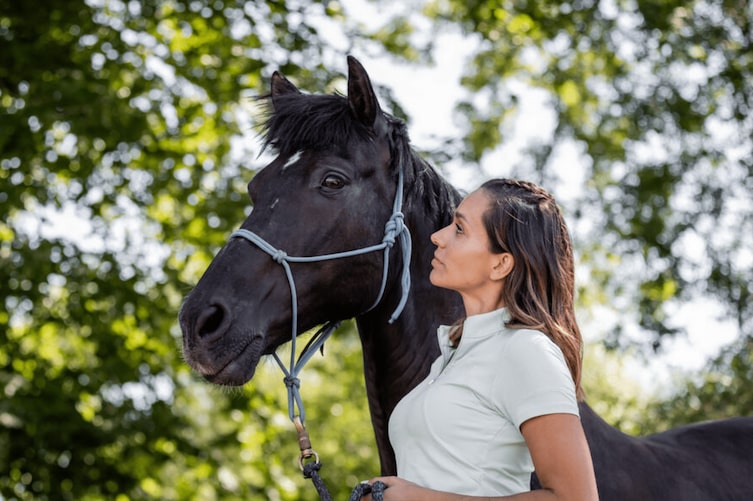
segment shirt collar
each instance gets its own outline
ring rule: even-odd
[[[509,321],[510,317],[509,313],[505,307],[499,309],[467,317],[464,322],[463,329],[463,337],[474,338],[483,338],[500,331],[505,328],[505,323]]]
[[[464,344],[461,339],[461,345],[468,345],[468,341],[482,339],[499,332],[505,329],[505,323],[510,320],[510,315],[505,307],[499,309],[467,317],[464,321],[462,338],[466,340]],[[456,349],[450,347],[449,334],[451,326],[443,325],[438,327],[437,335],[441,353],[446,357]]]

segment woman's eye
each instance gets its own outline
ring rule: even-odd
[[[455,224],[455,229],[457,234],[463,233],[463,229],[462,228],[459,224]]]
[[[345,182],[341,177],[333,175],[328,175],[323,179],[322,184],[321,182],[322,187],[335,190],[343,188],[345,186]]]

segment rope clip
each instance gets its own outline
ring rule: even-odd
[[[298,440],[300,451],[299,459],[298,461],[300,470],[304,471],[304,462],[305,460],[313,457],[315,462],[319,464],[319,455],[312,447],[310,437],[299,416],[294,416],[293,420],[298,436]]]

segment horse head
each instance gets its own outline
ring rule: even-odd
[[[380,281],[389,253],[371,252],[313,262],[292,261],[289,256],[324,256],[382,244],[397,192],[399,154],[392,138],[393,129],[404,125],[381,110],[367,74],[353,57],[348,58],[348,95],[305,95],[277,71],[272,77],[264,146],[277,154],[275,159],[256,174],[247,187],[254,207],[238,233],[247,238],[233,238],[221,249],[184,303],[179,315],[185,360],[210,382],[226,385],[242,385],[252,378],[259,360],[299,333],[327,321],[351,318],[369,310],[381,295]],[[396,280],[397,271],[389,270],[389,281]],[[398,249],[386,249],[391,254]]]

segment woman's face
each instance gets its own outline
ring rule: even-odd
[[[489,206],[490,200],[484,190],[477,190],[465,198],[457,208],[452,223],[433,234],[431,240],[437,247],[434,254],[430,276],[431,283],[436,286],[457,291],[464,296],[477,296],[481,294],[498,294],[498,281],[492,279],[492,269],[499,255],[491,252],[487,233],[482,222],[482,216]]]

